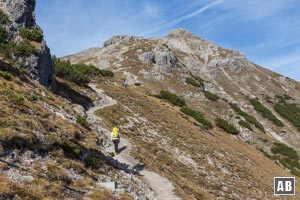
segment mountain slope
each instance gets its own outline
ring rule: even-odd
[[[197,37],[182,29],[176,29],[164,38],[154,38],[148,39],[131,36],[116,36],[104,43],[104,48],[93,48],[62,58],[73,63],[80,63],[91,64],[102,69],[111,69],[115,74],[114,79],[98,82],[100,88],[111,97],[117,101],[117,105],[102,109],[98,113],[106,127],[120,126],[125,135],[136,147],[132,153],[149,168],[172,181],[178,195],[185,199],[200,198],[224,198],[228,199],[267,198],[273,198],[273,176],[289,176],[289,172],[299,175],[299,158],[296,152],[296,164],[291,164],[293,156],[289,157],[284,149],[294,152],[288,145],[298,150],[299,142],[299,131],[297,123],[292,123],[290,119],[279,110],[278,106],[283,106],[286,112],[295,111],[293,115],[298,116],[299,102],[299,83],[263,68],[247,60],[245,56],[238,52],[221,48],[214,44]],[[161,91],[169,91],[184,99],[188,108],[193,110],[194,114],[178,106],[172,106],[164,100]],[[213,128],[205,127],[203,120],[195,120],[195,112],[201,112],[206,120],[212,122]],[[232,124],[237,135],[229,135],[226,131],[230,132],[229,124],[220,123],[223,119]],[[125,80],[127,87],[121,87]],[[153,95],[161,98],[157,99]]]

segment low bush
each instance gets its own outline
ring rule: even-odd
[[[12,74],[8,72],[4,71],[1,71],[0,69],[0,76],[7,80],[11,80],[12,78]]]
[[[218,97],[217,95],[212,93],[208,91],[204,91],[205,97],[212,101],[216,101],[219,99],[219,95]]]
[[[32,94],[30,97],[31,102],[32,101],[36,101],[39,100],[40,96],[36,94]]]
[[[84,161],[86,167],[96,168],[95,167],[97,166],[97,162],[98,163],[96,158],[91,156],[88,156]]]
[[[4,41],[0,42],[0,53],[1,53],[3,57],[12,61],[17,61],[12,58],[17,57],[14,59],[22,58],[26,58],[37,52],[36,48],[27,40],[26,40],[19,42],[15,42],[11,40],[7,41]]]
[[[30,41],[25,40],[24,41],[17,43],[13,43],[12,46],[12,52],[15,56],[20,57],[29,57],[31,55],[36,53],[36,48],[32,45],[28,42]]]
[[[299,157],[296,151],[292,148],[282,143],[274,143],[274,145],[271,149],[271,152],[274,154],[272,158],[274,159],[272,160],[277,160],[286,168],[290,170],[292,174],[299,176],[300,174],[300,168]]]
[[[220,118],[216,118],[215,121],[216,125],[220,128],[229,133],[232,134],[236,135],[239,134],[239,131],[234,127],[235,126],[229,123],[229,122],[225,120]]]
[[[15,104],[19,104],[19,105],[23,103],[25,99],[23,95],[19,94],[15,94],[13,93],[8,96],[11,102],[13,102]]]
[[[6,36],[5,31],[1,24],[0,25],[0,43],[4,43],[6,39]]]
[[[243,120],[240,120],[238,123],[239,125],[248,129],[252,131],[253,131],[253,130],[250,124],[247,122]]]
[[[100,74],[104,77],[113,77],[114,75],[114,73],[112,71],[103,69],[104,70],[100,70]]]
[[[282,143],[274,143],[274,145],[271,149],[272,153],[275,154],[280,154],[294,160],[299,160],[299,157],[296,151],[292,148]]]
[[[77,116],[76,121],[77,124],[79,124],[84,127],[88,129],[89,129],[89,124],[86,118],[81,116]]]
[[[274,105],[274,107],[275,111],[290,122],[296,127],[300,127],[300,109],[299,105],[292,104],[286,103],[278,103]]]
[[[199,112],[194,110],[187,107],[183,107],[182,109],[181,107],[181,112],[185,113],[185,114],[190,116],[194,118],[196,120],[202,124],[204,129],[212,129],[213,127],[212,123],[208,120],[204,118],[203,114]]]
[[[197,80],[193,78],[186,78],[185,82],[196,87],[203,88],[204,87],[204,83]]]
[[[112,71],[106,70],[102,70],[95,67],[96,66],[81,64],[76,64],[72,65],[71,63],[67,61],[63,61],[54,57],[53,56],[53,61],[55,65],[55,75],[75,83],[79,85],[84,85],[90,82],[90,77],[91,77],[99,75],[106,77],[111,77],[114,75]]]
[[[74,158],[79,159],[82,153],[82,148],[77,144],[69,140],[63,140],[60,145],[62,149],[63,149],[65,153]]]
[[[37,29],[29,29],[21,27],[19,30],[19,33],[22,38],[26,39],[31,41],[42,42],[43,38],[43,34],[41,30]]]
[[[253,105],[254,109],[260,113],[261,113],[261,115],[271,121],[276,125],[280,127],[283,127],[284,125],[281,121],[274,116],[272,112],[261,103],[258,100],[254,99],[250,99],[250,103]]]
[[[283,97],[285,100],[289,100],[294,99],[292,97],[287,94],[284,94]]]
[[[160,91],[159,95],[156,95],[156,97],[167,100],[168,101],[174,105],[177,106],[182,107],[186,105],[185,100],[182,98],[171,92],[162,90],[163,91]]]
[[[0,9],[0,24],[8,24],[10,21],[8,16],[5,12],[4,14],[4,11]]]
[[[248,114],[240,109],[238,105],[233,103],[229,103],[229,104],[234,111],[239,115],[243,117],[244,117],[244,119],[248,122],[252,124],[257,128],[262,131],[265,132],[265,130],[262,124],[256,120],[256,118]]]

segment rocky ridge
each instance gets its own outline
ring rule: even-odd
[[[35,0],[0,0],[0,6],[1,10],[8,15],[10,22],[4,25],[6,32],[6,36],[8,40],[22,41],[22,39],[19,32],[21,27],[29,29],[33,29],[38,30],[42,32],[41,28],[36,24],[35,19],[35,15],[34,11],[35,7]],[[46,43],[43,39],[42,41],[35,43],[36,52],[25,58],[20,57],[16,56],[15,59],[21,67],[28,69],[28,74],[32,79],[37,81],[44,85],[53,87],[55,83],[53,78],[54,72],[54,65],[51,59],[50,49],[47,47]]]

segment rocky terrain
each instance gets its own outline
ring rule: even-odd
[[[18,49],[18,53],[13,54],[13,59],[26,70],[29,77],[39,82],[43,85],[48,86],[54,86],[54,81],[53,77],[54,73],[54,66],[51,57],[50,50],[43,39],[42,35],[42,31],[39,26],[35,22],[35,16],[34,12],[35,4],[35,0],[1,0],[0,3],[1,14],[1,19],[2,23],[1,24],[1,29],[4,33],[7,40],[13,41],[20,45],[14,49]],[[28,37],[30,31],[36,34],[31,37]],[[34,46],[34,50],[30,50],[32,45]],[[22,28],[25,33],[22,34]],[[7,17],[7,21],[3,19]],[[7,49],[10,47],[6,47]]]
[[[49,49],[44,41],[42,31],[35,22],[34,12],[35,0],[1,0],[0,5],[0,149],[0,199],[159,199],[277,199],[273,194],[273,176],[296,176],[298,183],[300,174],[299,152],[300,102],[300,83],[270,71],[249,61],[246,56],[237,51],[225,49],[194,35],[186,30],[176,29],[163,38],[144,38],[132,36],[114,36],[103,44],[103,48],[93,48],[59,59],[51,57]],[[109,138],[111,129],[115,126],[119,127],[121,134],[121,154],[115,155]],[[289,199],[299,199],[298,193]]]
[[[167,178],[174,184],[177,194],[184,199],[194,198],[199,199],[211,198],[228,199],[268,199],[273,198],[273,177],[278,175],[286,177],[289,173],[298,176],[299,162],[297,153],[299,145],[299,125],[291,120],[291,116],[296,117],[299,112],[299,83],[293,80],[270,71],[247,60],[246,56],[237,51],[225,49],[202,39],[182,29],[177,29],[170,32],[166,37],[149,39],[131,36],[115,36],[105,42],[103,48],[93,48],[62,58],[74,64],[79,63],[91,64],[101,69],[111,69],[115,74],[114,78],[108,82],[99,82],[98,86],[113,99],[117,101],[116,105],[97,111],[105,127],[120,126],[125,135],[136,147],[132,153],[149,168]],[[162,91],[169,91],[185,101],[185,106],[166,103],[171,100],[162,96],[158,98]],[[285,151],[291,151],[297,156],[294,165],[291,156]],[[200,113],[201,117],[194,115],[192,111]],[[202,117],[213,124],[198,119]],[[127,87],[120,87],[125,82]],[[292,116],[284,115],[289,112]]]

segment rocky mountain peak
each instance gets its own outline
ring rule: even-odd
[[[116,44],[123,42],[127,42],[131,43],[138,42],[136,41],[140,40],[144,38],[134,36],[124,35],[116,35],[118,36],[114,36],[108,40],[104,42],[103,46],[105,47]]]
[[[181,28],[179,28],[171,30],[168,34],[168,36],[179,36],[188,35],[192,36],[193,34],[190,32],[186,30]]]

